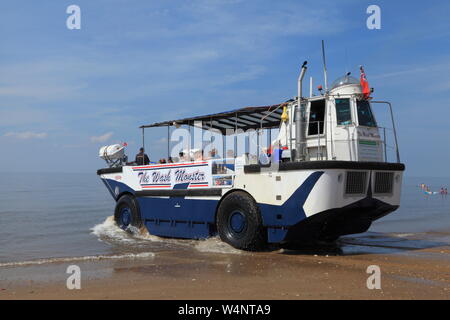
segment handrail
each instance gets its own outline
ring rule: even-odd
[[[395,124],[393,112],[392,105],[390,102],[386,101],[371,101],[371,103],[387,104],[389,106],[391,118],[392,125],[394,136],[395,141],[396,149],[397,162],[400,163],[400,156],[399,152],[398,141],[397,137]]]
[[[323,146],[327,151],[327,153],[325,157],[328,161],[330,155],[328,154],[328,143],[332,139],[326,133],[327,123],[335,123],[332,121],[311,121],[303,122],[308,125],[308,127],[312,125],[318,132],[314,134],[307,134],[307,141],[316,141],[317,145],[317,157],[323,159],[324,157],[323,152]],[[384,157],[384,161],[387,162],[388,158],[387,149],[391,150],[395,149],[397,150],[395,146],[388,146],[387,141],[388,132],[394,132],[393,128],[384,127],[380,126],[370,127],[370,128],[377,129],[379,136],[377,137],[383,145]],[[348,142],[348,143],[355,140],[355,137],[348,136],[343,139],[338,139],[334,142],[339,143],[344,141]],[[353,127],[357,125],[352,121],[351,123],[341,126],[344,127]],[[321,133],[320,127],[323,123],[323,132]],[[314,142],[313,144],[310,146],[314,146]],[[397,162],[399,162],[398,159],[397,157]]]

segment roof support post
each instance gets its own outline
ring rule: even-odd
[[[237,156],[237,139],[238,141],[237,136],[237,112],[235,115],[235,130],[234,135],[235,133],[234,142],[234,158],[238,157]]]
[[[189,138],[188,147],[187,156],[189,160],[187,161],[190,161],[191,145],[192,141],[191,130],[190,122],[188,122]]]
[[[259,128],[257,128],[256,131],[257,144],[257,148],[256,153],[257,159],[259,159],[260,149],[260,143]]]
[[[170,125],[167,125],[167,160],[169,160],[170,156]]]
[[[143,147],[145,151],[145,129],[146,128],[142,127],[142,149]]]

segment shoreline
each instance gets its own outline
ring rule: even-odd
[[[346,255],[333,255],[332,251],[318,254],[292,250],[281,250],[274,252],[231,254],[222,254],[206,252],[196,253],[163,251],[142,259],[128,259],[53,263],[36,266],[12,267],[0,267],[0,299],[10,300],[21,299],[199,299],[260,299],[264,300],[283,299],[450,299],[450,245],[390,253],[358,253]],[[70,264],[77,264],[81,270],[81,290],[68,290],[66,286],[67,275],[66,270]],[[366,268],[371,265],[378,265],[381,270],[381,289],[368,290],[366,283],[369,275]]]

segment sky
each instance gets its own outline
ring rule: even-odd
[[[320,1],[197,0],[193,1],[57,0],[17,0],[0,2],[0,171],[21,172],[93,172],[106,165],[98,157],[98,149],[103,145],[121,142],[128,142],[128,153],[132,158],[141,144],[140,125],[250,106],[277,104],[296,96],[297,79],[302,62],[307,59],[309,68],[306,77],[313,77],[315,86],[323,84],[321,41],[325,39],[329,82],[349,71],[358,78],[360,65],[364,65],[370,87],[374,88],[374,99],[392,101],[395,113],[401,159],[407,166],[406,174],[410,176],[450,176],[450,22],[447,15],[450,10],[450,1],[432,1],[425,7],[422,1],[366,1],[362,0]],[[147,151],[153,160],[164,156],[166,131],[154,130],[146,135]],[[381,8],[381,30],[371,30],[366,27],[367,7],[374,4]],[[67,29],[67,6],[74,4],[81,8],[81,29]],[[376,106],[375,113],[388,111],[381,106]]]

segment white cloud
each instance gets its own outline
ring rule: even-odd
[[[95,143],[98,142],[105,142],[111,138],[113,134],[113,132],[108,132],[104,134],[99,136],[93,136],[90,138],[91,142]]]
[[[11,137],[24,140],[33,139],[43,139],[47,137],[49,135],[48,134],[44,132],[40,133],[28,131],[24,132],[8,132],[4,134],[4,137]]]

